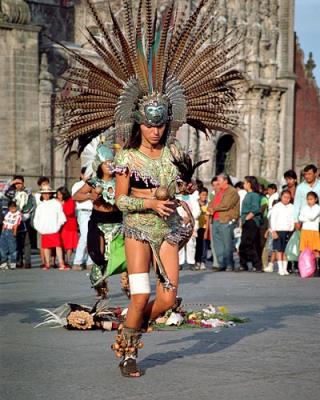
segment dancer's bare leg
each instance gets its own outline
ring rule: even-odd
[[[137,241],[126,237],[125,242],[125,248],[127,259],[128,274],[130,275],[148,273],[152,256],[149,244]],[[135,294],[131,294],[130,303],[126,317],[125,326],[126,329],[135,329],[139,331],[143,320],[144,312],[149,300],[149,293]],[[139,369],[133,372],[129,372],[130,376],[135,377],[140,377],[142,373]],[[126,368],[124,363],[122,368]]]
[[[129,277],[132,274],[147,273],[149,272],[150,264],[152,256],[150,247],[148,243],[144,243],[130,238],[125,238],[125,249],[127,257],[127,264]],[[149,298],[149,294],[131,294],[130,303],[127,314],[126,319],[126,326],[129,328],[134,328],[139,329],[141,326],[144,314],[145,308],[148,302]]]
[[[70,265],[71,263],[72,256],[73,250],[71,249],[67,249],[66,252],[66,257],[65,262]]]
[[[58,259],[58,261],[60,266],[65,264],[64,263],[63,251],[61,247],[56,247],[56,255]]]
[[[46,248],[42,250],[45,252],[44,253],[44,257],[46,266],[50,267],[48,266],[50,266],[51,250],[50,248]]]
[[[148,304],[145,310],[144,316],[144,320],[148,321],[153,320],[163,313],[169,309],[175,304],[178,286],[179,272],[179,266],[178,245],[172,245],[166,242],[164,242],[161,247],[160,252],[160,258],[162,262],[169,279],[175,288],[175,290],[168,290],[164,289],[162,284],[158,281],[156,291],[156,295],[155,299]]]

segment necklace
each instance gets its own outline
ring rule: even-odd
[[[141,146],[149,150],[154,150],[154,148],[152,147],[153,146],[149,147],[141,143]]]

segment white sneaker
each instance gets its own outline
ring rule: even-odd
[[[2,263],[0,265],[0,269],[3,270],[7,270],[8,268],[7,262]]]
[[[206,266],[204,262],[201,262],[200,266],[200,270],[206,270]]]
[[[9,267],[11,270],[16,269],[16,263],[11,263],[10,261]]]
[[[290,274],[287,269],[288,263],[287,261],[283,261],[282,263],[283,267],[283,273],[285,276],[289,276]]]
[[[194,269],[195,270],[200,270],[201,268],[201,266],[199,262],[196,262]]]
[[[272,273],[274,270],[273,263],[269,262],[267,266],[263,268],[264,273],[265,272],[269,272]]]

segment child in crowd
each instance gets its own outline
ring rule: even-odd
[[[57,189],[57,199],[62,205],[63,211],[66,217],[66,221],[63,225],[60,232],[62,244],[64,251],[64,258],[66,265],[71,265],[71,260],[73,252],[77,247],[78,243],[78,226],[75,213],[76,209],[76,204],[67,188],[63,186]]]
[[[278,193],[276,184],[272,183],[267,186],[267,191],[266,196],[268,200],[268,206],[267,215],[269,223],[269,228],[265,233],[266,244],[265,245],[271,252],[270,260],[268,264],[264,266],[264,271],[267,272],[273,272],[274,264],[275,263],[277,258],[276,253],[276,252],[272,250],[272,242],[273,240],[270,227],[270,223],[271,215],[273,207],[279,200],[279,195]],[[264,253],[263,255],[264,259],[264,263],[266,263],[266,254]]]
[[[19,210],[18,212],[16,201],[9,201],[8,206],[8,211],[4,218],[2,232],[0,239],[0,248],[1,262],[0,269],[16,269],[17,249],[16,236],[18,227],[21,221],[21,214]]]
[[[268,185],[267,189],[268,207],[268,216],[270,217],[273,206],[277,203],[279,199],[279,195],[278,193],[276,184],[272,183]]]
[[[41,268],[45,265],[45,261],[44,250],[41,246],[41,236],[38,232],[37,235],[37,247],[40,251],[41,267]],[[43,187],[47,187],[50,183],[49,178],[45,176],[40,176],[37,181],[37,185],[38,185],[40,191]],[[34,196],[36,204],[36,207],[40,205],[41,203],[41,193],[37,192]],[[53,265],[55,264],[54,259],[52,263]]]
[[[204,234],[206,229],[206,214],[208,206],[208,189],[204,187],[199,189],[199,200],[198,200],[200,208],[200,215],[198,219],[198,225],[199,227],[197,232],[196,245],[195,262],[196,262],[195,266],[195,270],[206,270],[206,261],[207,257],[208,245],[209,241],[204,238]]]
[[[41,204],[36,209],[34,220],[34,227],[41,235],[41,246],[44,250],[45,260],[45,265],[41,268],[44,270],[48,270],[50,266],[51,249],[55,248],[57,257],[59,262],[59,270],[66,270],[71,269],[64,264],[64,263],[60,230],[63,225],[66,221],[66,218],[61,205],[60,202],[53,197],[55,191],[49,186],[43,186],[39,192],[41,193]]]
[[[289,275],[287,268],[288,263],[285,254],[285,249],[292,233],[294,229],[294,209],[293,204],[290,203],[291,199],[291,194],[289,190],[284,190],[281,194],[279,202],[273,206],[270,221],[270,227],[273,240],[273,249],[276,253],[277,260],[278,266],[278,274],[282,276]]]
[[[301,209],[299,217],[299,221],[302,222],[301,236],[300,239],[300,251],[310,248],[313,252],[317,260],[317,269],[319,270],[320,239],[319,225],[320,221],[320,211],[319,200],[318,196],[315,192],[311,191],[307,195],[307,204]]]

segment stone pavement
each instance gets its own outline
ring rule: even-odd
[[[65,272],[54,270],[46,272],[34,268],[30,270],[5,271],[0,273],[1,297],[1,389],[0,400],[85,400],[115,400],[130,399],[134,400],[205,399],[234,400],[315,400],[319,398],[320,362],[320,278],[304,280],[294,276],[284,278],[271,274],[181,271],[180,294],[186,303],[210,303],[227,306],[232,314],[250,317],[250,322],[215,333],[212,329],[155,332],[144,336],[145,347],[140,354],[141,366],[146,369],[146,375],[139,379],[122,378],[110,348],[115,333],[95,331],[89,332],[68,331],[64,329],[33,328],[39,320],[38,308],[54,308],[68,301],[91,305],[95,300],[85,272]],[[120,291],[119,277],[112,277],[111,284],[111,305],[126,305],[126,300]]]

